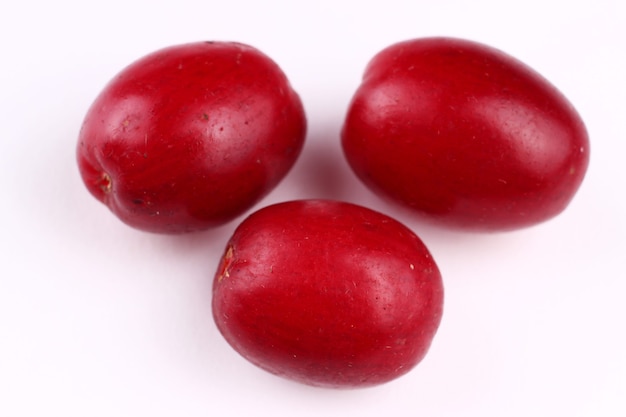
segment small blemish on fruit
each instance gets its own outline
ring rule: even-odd
[[[228,278],[230,276],[229,271],[232,264],[234,255],[234,251],[233,246],[228,246],[228,247],[222,259],[220,267],[220,273],[218,277],[218,282],[221,282],[224,278]]]
[[[110,176],[106,173],[102,173],[99,183],[98,183],[102,191],[107,194],[111,192],[112,184],[112,182]]]
[[[412,264],[409,265],[411,270],[414,270],[415,268],[416,267]]]

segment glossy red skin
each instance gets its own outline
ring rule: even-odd
[[[402,224],[378,212],[348,203],[322,200],[306,200],[286,202],[264,208],[254,213],[239,226],[230,240],[215,277],[213,291],[213,315],[218,328],[230,345],[252,363],[274,374],[309,385],[333,388],[354,388],[372,386],[390,381],[408,372],[424,357],[440,323],[443,303],[443,289],[440,273],[434,260],[420,239]]]
[[[280,182],[295,162],[303,146],[306,124],[302,103],[278,65],[255,48],[238,43],[222,42],[199,42],[165,48],[140,59],[123,70],[106,86],[88,111],[79,136],[77,155],[81,175],[89,191],[124,222],[141,230],[162,233],[179,233],[206,229],[226,223],[250,208]]]
[[[400,42],[378,53],[369,64],[349,108],[342,132],[342,144],[346,158],[357,176],[376,193],[410,208],[441,225],[478,231],[505,231],[531,226],[556,216],[567,207],[581,184],[589,162],[589,140],[583,121],[570,103],[554,86],[532,69],[505,53],[484,45],[464,40],[447,38],[426,38]]]

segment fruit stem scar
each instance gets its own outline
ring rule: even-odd
[[[218,282],[220,282],[225,278],[230,277],[229,270],[233,262],[234,252],[233,246],[229,245],[222,259],[220,267],[220,273],[218,277]]]
[[[111,192],[112,184],[111,177],[105,172],[103,172],[99,181],[98,184],[103,192],[107,194]]]

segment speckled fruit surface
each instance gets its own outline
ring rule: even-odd
[[[367,67],[363,79],[350,104],[342,134],[342,145],[349,164],[360,179],[375,192],[387,199],[408,207],[439,224],[455,228],[483,231],[513,230],[541,223],[561,213],[574,197],[585,175],[589,161],[589,141],[586,129],[578,113],[560,91],[538,73],[510,55],[486,45],[455,38],[424,38],[402,42],[389,46],[374,57]]]
[[[336,388],[357,388],[385,383],[407,373],[425,356],[441,320],[443,304],[443,288],[439,270],[427,248],[413,232],[394,219],[364,207],[342,202],[323,200],[303,200],[275,204],[255,212],[240,224],[227,245],[213,284],[213,313],[216,324],[228,343],[240,354],[254,364],[274,374],[309,385]]]
[[[163,233],[176,233],[207,229],[224,223],[245,212],[278,184],[294,164],[303,146],[306,128],[305,114],[300,99],[277,64],[252,46],[231,42],[198,42],[169,47],[145,56],[121,71],[103,90],[87,112],[78,140],[77,157],[81,175],[89,191],[125,223],[142,230]]]

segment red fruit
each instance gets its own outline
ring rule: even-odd
[[[572,199],[584,177],[589,162],[589,143],[585,126],[574,108],[556,88],[534,71],[505,53],[484,45],[459,39],[427,38],[398,43],[387,48],[373,58],[350,105],[342,134],[342,143],[347,160],[359,178],[374,191],[449,226],[486,231],[509,230],[533,225],[547,220],[562,212]]]
[[[278,65],[256,49],[239,43],[215,42],[201,42],[170,47],[153,53],[137,61],[118,74],[99,95],[87,113],[79,138],[77,152],[80,173],[89,191],[112,210],[122,221],[136,228],[151,232],[174,233],[205,229],[222,224],[243,213],[276,186],[294,164],[303,146],[306,124],[302,103]]]
[[[440,322],[443,302],[443,291],[440,273],[428,250],[416,235],[394,219],[366,208],[347,203],[319,200],[284,202],[264,208],[248,217],[236,230],[229,242],[215,277],[213,291],[213,316],[220,331],[231,346],[252,363],[274,374],[314,386],[346,388],[371,386],[389,381],[406,373],[425,356]]]

